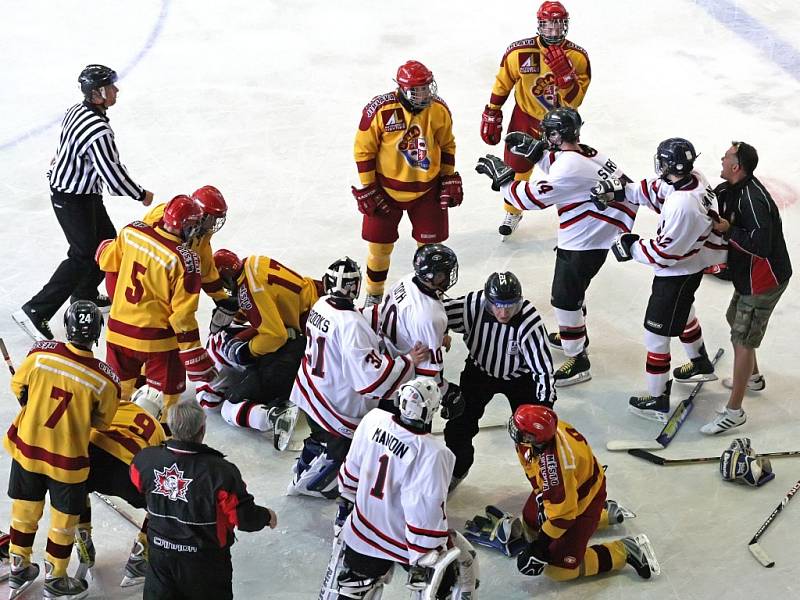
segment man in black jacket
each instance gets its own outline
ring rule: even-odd
[[[148,600],[224,600],[233,598],[230,548],[234,541],[234,526],[242,531],[259,531],[266,526],[275,529],[278,517],[272,510],[255,504],[253,496],[249,493],[237,467],[224,459],[223,454],[201,443],[205,433],[205,413],[195,402],[181,402],[170,409],[167,421],[173,438],[160,446],[146,448],[136,455],[130,469],[131,481],[146,497],[148,515],[149,569],[146,576],[143,599]]]
[[[753,174],[758,162],[758,155],[755,148],[743,142],[733,142],[722,158],[722,177],[725,181],[715,189],[719,204],[720,221],[713,228],[723,234],[729,243],[728,268],[735,290],[726,315],[731,328],[731,339],[734,349],[733,378],[723,380],[723,385],[731,389],[730,398],[714,420],[700,429],[702,433],[710,435],[718,434],[743,424],[747,417],[741,407],[745,390],[760,391],[765,387],[764,377],[759,372],[755,349],[760,347],[771,313],[787,286],[792,270],[782,230],[782,222],[775,203],[764,186]]]

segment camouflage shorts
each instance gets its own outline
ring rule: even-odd
[[[734,293],[726,314],[727,320],[731,327],[731,340],[733,344],[755,349],[759,347],[765,333],[769,319],[778,301],[788,285],[788,280],[776,288],[766,293],[757,295],[742,295],[737,292]]]

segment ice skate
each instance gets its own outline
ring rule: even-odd
[[[723,407],[722,411],[716,411],[719,413],[714,420],[705,425],[700,429],[701,433],[708,435],[717,435],[742,425],[748,420],[746,414],[743,410],[733,411]]]
[[[5,581],[9,578],[10,572],[9,547],[10,534],[4,534],[0,533],[0,582]]]
[[[79,565],[75,573],[74,577],[79,580],[86,580],[87,573],[94,567],[96,554],[91,535],[90,530],[86,529],[77,529],[75,539],[75,548],[78,555]]]
[[[10,554],[9,558],[10,562],[9,589],[9,600],[19,597],[37,578],[40,572],[40,567],[34,563],[25,564],[25,560],[22,555]]]
[[[144,582],[148,564],[148,560],[147,549],[141,541],[137,540],[134,543],[128,560],[126,564],[123,578],[119,587],[128,587],[140,584]]]
[[[627,551],[627,555],[626,562],[634,568],[639,576],[645,579],[660,575],[660,566],[658,562],[653,548],[647,536],[643,534],[632,537],[626,537],[621,540]]]
[[[45,561],[45,583],[43,595],[43,599],[78,600],[85,598],[88,594],[88,585],[85,580],[81,580],[65,575],[58,577],[53,577],[51,574],[54,568],[51,562]]]
[[[664,392],[660,396],[654,397],[650,394],[639,397],[631,397],[629,400],[629,411],[636,415],[644,418],[661,422],[666,422],[670,409],[670,394],[672,380],[668,381]]]
[[[523,215],[522,213],[514,214],[506,212],[502,224],[499,226],[498,231],[502,237],[502,242],[515,231],[518,227]]]
[[[558,350],[563,351],[560,333],[556,332],[554,333],[548,333],[548,342],[551,348]],[[589,338],[587,333],[585,336],[584,349],[583,351],[588,355]]]
[[[269,419],[273,426],[273,444],[275,449],[281,451],[286,450],[290,442],[299,414],[299,409],[294,405],[288,402],[269,409]]]
[[[614,500],[610,499],[606,501],[605,506],[608,516],[608,525],[622,524],[627,519],[633,518],[637,515]]]
[[[52,340],[54,336],[50,328],[48,320],[42,317],[37,311],[26,304],[20,310],[16,311],[12,314],[12,318],[17,325],[28,335],[35,341]]]
[[[576,356],[568,358],[554,374],[555,387],[565,387],[577,384],[591,380],[590,363],[585,352],[582,352]]]
[[[673,370],[673,376],[676,381],[683,383],[693,383],[711,381],[718,379],[714,372],[714,366],[704,351],[702,355],[689,361],[689,362]]]
[[[453,475],[449,484],[448,489],[448,494],[452,493],[466,478],[468,474],[468,471],[460,477]]]
[[[758,373],[750,376],[747,383],[747,390],[750,391],[759,392],[764,390],[766,383],[763,374]],[[722,379],[722,385],[727,389],[733,389],[733,377]]]

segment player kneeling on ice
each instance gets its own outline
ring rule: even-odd
[[[392,406],[390,398],[401,385],[414,377],[414,367],[427,358],[428,350],[418,343],[407,353],[394,357],[380,349],[380,340],[361,311],[355,309],[354,303],[360,292],[362,275],[358,264],[347,256],[330,265],[322,280],[326,295],[315,303],[308,316],[306,328],[307,349],[295,379],[290,398],[307,416],[312,433],[305,441],[301,456],[294,465],[292,481],[286,493],[335,498],[338,494],[336,475],[350,447],[353,434],[361,419],[384,399]]]
[[[509,421],[509,433],[516,445],[517,454],[533,490],[524,507],[522,517],[524,527],[533,539],[517,557],[517,566],[522,574],[534,576],[544,573],[552,579],[562,581],[618,570],[629,564],[645,579],[659,574],[660,568],[647,536],[643,534],[589,546],[589,540],[598,528],[612,522],[619,522],[619,506],[613,501],[606,502],[606,488],[604,471],[584,437],[567,422],[560,421],[552,410],[539,405],[524,405],[519,407]],[[572,464],[564,464],[567,456]]]
[[[376,600],[381,597],[383,586],[390,580],[395,562],[408,571],[407,586],[414,598],[463,600],[477,598],[478,578],[478,562],[471,545],[459,533],[448,529],[446,510],[447,493],[455,458],[443,443],[430,434],[432,419],[440,407],[441,397],[439,388],[433,379],[422,377],[401,386],[399,398],[399,416],[380,409],[374,409],[365,416],[356,430],[351,448],[339,472],[339,488],[342,498],[336,524],[333,551],[320,595],[320,599],[351,598]]]

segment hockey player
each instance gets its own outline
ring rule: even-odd
[[[379,303],[382,298],[394,244],[398,238],[398,225],[405,210],[412,224],[412,236],[420,244],[443,242],[448,238],[448,209],[460,205],[463,199],[462,179],[455,169],[455,143],[450,110],[437,93],[437,87],[432,72],[420,62],[408,61],[397,70],[397,90],[374,97],[364,109],[355,140],[354,156],[362,188],[351,188],[359,210],[363,214],[362,237],[368,244],[366,306]]]
[[[611,177],[598,182],[593,194],[594,200],[601,204],[624,199],[633,204],[646,205],[660,215],[656,238],[647,240],[634,233],[621,233],[610,248],[619,262],[633,259],[654,269],[652,289],[644,319],[648,395],[629,398],[630,411],[645,418],[663,421],[669,413],[671,384],[670,373],[670,338],[679,336],[690,361],[673,372],[675,379],[682,382],[709,381],[717,378],[703,342],[701,327],[695,315],[694,298],[706,267],[727,262],[727,244],[721,234],[712,228],[716,214],[712,207],[716,199],[704,175],[693,168],[697,154],[691,142],[682,138],[670,138],[659,143],[654,159],[657,177],[632,185]]]
[[[223,281],[238,302],[242,312],[250,325],[245,329],[233,328],[222,333],[223,342],[219,351],[225,365],[240,372],[240,378],[225,370],[218,379],[199,389],[198,399],[206,406],[221,402],[221,416],[231,425],[265,431],[272,429],[275,411],[270,416],[270,409],[283,407],[288,401],[292,386],[305,346],[304,330],[310,309],[319,297],[321,284],[312,278],[303,276],[269,257],[254,255],[242,260],[230,250],[222,249],[214,253],[214,259]]]
[[[12,498],[10,538],[10,598],[15,598],[34,582],[39,573],[39,566],[31,562],[32,546],[43,511],[45,495],[50,494],[51,520],[45,556],[45,598],[79,599],[88,595],[88,583],[66,575],[77,524],[85,502],[86,481],[89,474],[89,444],[91,428],[107,429],[119,403],[120,387],[118,378],[108,365],[93,357],[92,348],[99,339],[103,321],[100,311],[92,302],[81,300],[68,307],[64,316],[67,343],[52,341],[37,342],[12,378],[11,388],[22,407],[5,436],[4,445],[12,458],[8,494]]]
[[[580,131],[583,123],[578,112],[570,108],[557,108],[547,112],[542,121],[542,140],[537,140],[525,133],[512,133],[507,136],[507,143],[512,154],[538,166],[544,174],[544,178],[534,182],[513,181],[513,171],[498,158],[491,155],[479,159],[476,170],[491,177],[494,189],[500,188],[506,203],[520,210],[542,210],[556,204],[559,217],[558,244],[552,285],[551,300],[560,331],[549,335],[550,345],[563,351],[567,359],[555,373],[555,385],[561,387],[591,380],[590,363],[586,350],[587,338],[585,318],[586,314],[585,294],[593,277],[599,272],[617,235],[631,232],[638,207],[623,201],[610,203],[602,213],[589,199],[591,190],[598,178],[629,181],[615,161],[580,142]]]
[[[502,107],[513,89],[515,105],[507,130],[523,132],[539,138],[541,129],[541,121],[547,112],[558,107],[578,108],[583,100],[591,80],[591,70],[588,55],[585,50],[566,39],[569,23],[569,13],[560,2],[547,1],[542,3],[537,13],[539,35],[514,42],[507,49],[501,61],[489,101],[482,115],[481,136],[485,143],[495,145],[500,142],[502,129]],[[505,216],[498,233],[508,237],[518,227],[523,212],[516,206],[505,202]],[[517,172],[516,179],[528,181],[533,166],[506,148],[504,161]]]
[[[545,574],[558,582],[622,569],[627,564],[633,566],[641,577],[646,579],[659,574],[660,568],[648,538],[644,534],[586,547],[601,521],[607,524],[605,473],[585,438],[567,422],[561,421],[551,409],[537,405],[524,405],[519,407],[509,421],[509,434],[515,443],[519,460],[533,488],[523,510],[523,524],[533,540],[517,557],[517,566],[521,573],[531,576]]]
[[[429,434],[433,417],[440,405],[440,391],[434,379],[422,377],[403,385],[400,390],[399,417],[380,409],[374,409],[365,416],[355,433],[353,444],[339,472],[339,489],[345,502],[338,517],[342,530],[336,534],[333,557],[320,598],[380,598],[383,585],[390,577],[395,562],[408,567],[407,587],[413,591],[427,590],[425,598],[473,599],[477,585],[477,560],[469,543],[459,534],[449,532],[446,510],[447,491],[455,458],[444,444]],[[459,550],[457,577],[452,574],[443,581],[441,565],[451,539]],[[428,589],[429,581],[442,581],[439,586]]]
[[[89,453],[90,470],[86,484],[86,502],[78,524],[75,540],[80,566],[75,577],[82,579],[95,562],[95,548],[92,540],[91,505],[88,493],[95,492],[119,497],[135,508],[144,509],[146,505],[144,497],[130,482],[129,468],[134,456],[143,448],[161,444],[166,438],[164,430],[158,420],[157,407],[149,405],[144,388],[140,388],[134,395],[134,402],[121,401],[108,429],[92,429],[90,434]],[[147,520],[146,518],[133,545],[130,556],[125,567],[125,574],[120,585],[126,587],[143,582],[147,566]]]
[[[400,385],[414,377],[414,366],[427,359],[428,349],[418,342],[408,353],[394,358],[387,352],[381,351],[379,338],[363,314],[353,306],[361,287],[362,275],[358,264],[348,257],[333,262],[323,277],[324,296],[315,303],[307,319],[306,330],[307,346],[291,392],[291,401],[306,413],[313,434],[305,440],[302,456],[294,464],[294,474],[287,493],[332,497],[338,496],[336,474],[348,451],[355,430],[364,415],[377,406],[382,399],[390,400]]]

